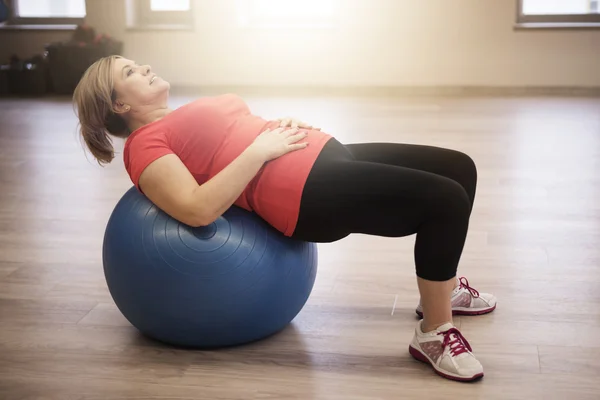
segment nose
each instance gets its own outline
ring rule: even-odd
[[[141,68],[140,69],[142,74],[147,75],[151,72],[151,67],[148,65],[143,65],[139,67]]]

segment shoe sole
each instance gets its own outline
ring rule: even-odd
[[[452,313],[453,315],[466,316],[474,316],[483,315],[491,312],[495,310],[496,308],[496,304],[492,307],[483,309],[474,310],[465,308],[466,309],[453,309]],[[423,318],[423,314],[420,310],[416,310],[416,312],[419,317]]]
[[[417,360],[427,364],[432,367],[437,374],[447,379],[460,382],[472,382],[482,379],[485,373],[482,372],[473,376],[469,377],[456,376],[443,371],[438,369],[426,355],[422,353],[411,345],[409,345],[409,353]]]

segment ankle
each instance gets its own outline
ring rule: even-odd
[[[436,330],[440,327],[448,323],[454,325],[452,319],[450,319],[450,320],[442,322],[430,322],[423,320],[422,324],[421,325],[421,330],[423,333],[427,333],[432,332]]]

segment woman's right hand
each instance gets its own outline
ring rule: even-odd
[[[284,128],[277,128],[279,129],[272,130],[268,129],[259,135],[249,147],[261,157],[266,162],[277,158],[290,152],[302,149],[308,146],[308,142],[296,143],[308,136],[306,132],[299,132],[299,128],[286,129]]]

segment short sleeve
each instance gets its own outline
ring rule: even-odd
[[[134,185],[140,190],[139,183],[139,179],[143,171],[154,161],[166,155],[175,153],[169,144],[168,135],[164,132],[144,132],[139,135],[129,138],[126,143],[124,149],[124,159],[125,167]]]

